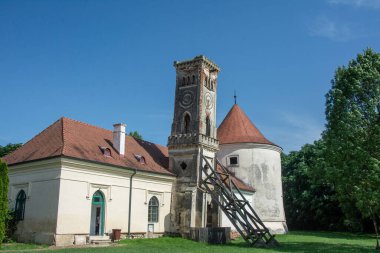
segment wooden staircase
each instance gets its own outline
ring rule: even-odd
[[[231,178],[227,169],[217,160],[214,168],[201,152],[201,164],[201,168],[202,176],[199,188],[204,192],[210,194],[212,198],[222,210],[240,234],[244,240],[252,246],[263,247],[275,247],[280,245],[267,228]]]

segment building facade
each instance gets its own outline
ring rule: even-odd
[[[174,63],[176,71],[176,90],[172,128],[167,147],[134,138],[125,134],[126,124],[115,124],[113,131],[107,130],[67,118],[61,118],[14,152],[2,158],[9,165],[9,206],[13,208],[19,221],[16,233],[18,240],[59,245],[83,244],[92,236],[106,236],[111,234],[113,229],[120,229],[123,235],[132,237],[141,236],[157,236],[166,232],[186,235],[191,227],[222,226],[232,226],[222,212],[206,193],[199,190],[201,160],[201,153],[213,165],[218,158],[228,169],[233,179],[270,229],[276,233],[286,233],[286,226],[282,200],[280,147],[268,141],[236,104],[220,126],[216,129],[216,98],[218,66],[204,56],[198,56],[193,59]]]

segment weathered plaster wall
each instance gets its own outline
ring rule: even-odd
[[[285,215],[283,205],[281,173],[281,149],[275,146],[262,144],[244,143],[238,144],[226,144],[220,145],[220,150],[217,154],[218,159],[232,172],[240,179],[250,186],[254,187],[256,191],[252,200],[254,209],[269,228],[276,233],[282,233],[286,232]],[[228,166],[228,157],[232,155],[237,155],[239,158],[239,166]]]

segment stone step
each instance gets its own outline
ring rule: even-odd
[[[89,236],[89,239],[88,240],[90,244],[103,245],[108,245],[112,243],[112,242],[109,236]]]

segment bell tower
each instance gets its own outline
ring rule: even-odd
[[[218,222],[217,215],[213,215],[211,219],[209,218],[210,210],[207,210],[211,203],[210,196],[204,193],[198,188],[199,182],[202,177],[200,166],[202,166],[200,157],[201,151],[211,164],[215,163],[215,155],[219,147],[219,143],[217,139],[216,122],[216,99],[217,77],[220,70],[218,66],[204,56],[198,56],[190,60],[182,61],[175,61],[174,66],[176,70],[176,86],[173,121],[172,125],[171,134],[168,139],[169,159],[169,169],[178,176],[172,191],[171,218],[171,224],[172,232],[179,233],[183,235],[187,235],[192,227],[204,227],[212,222],[216,227]],[[212,213],[218,213],[214,209]]]

